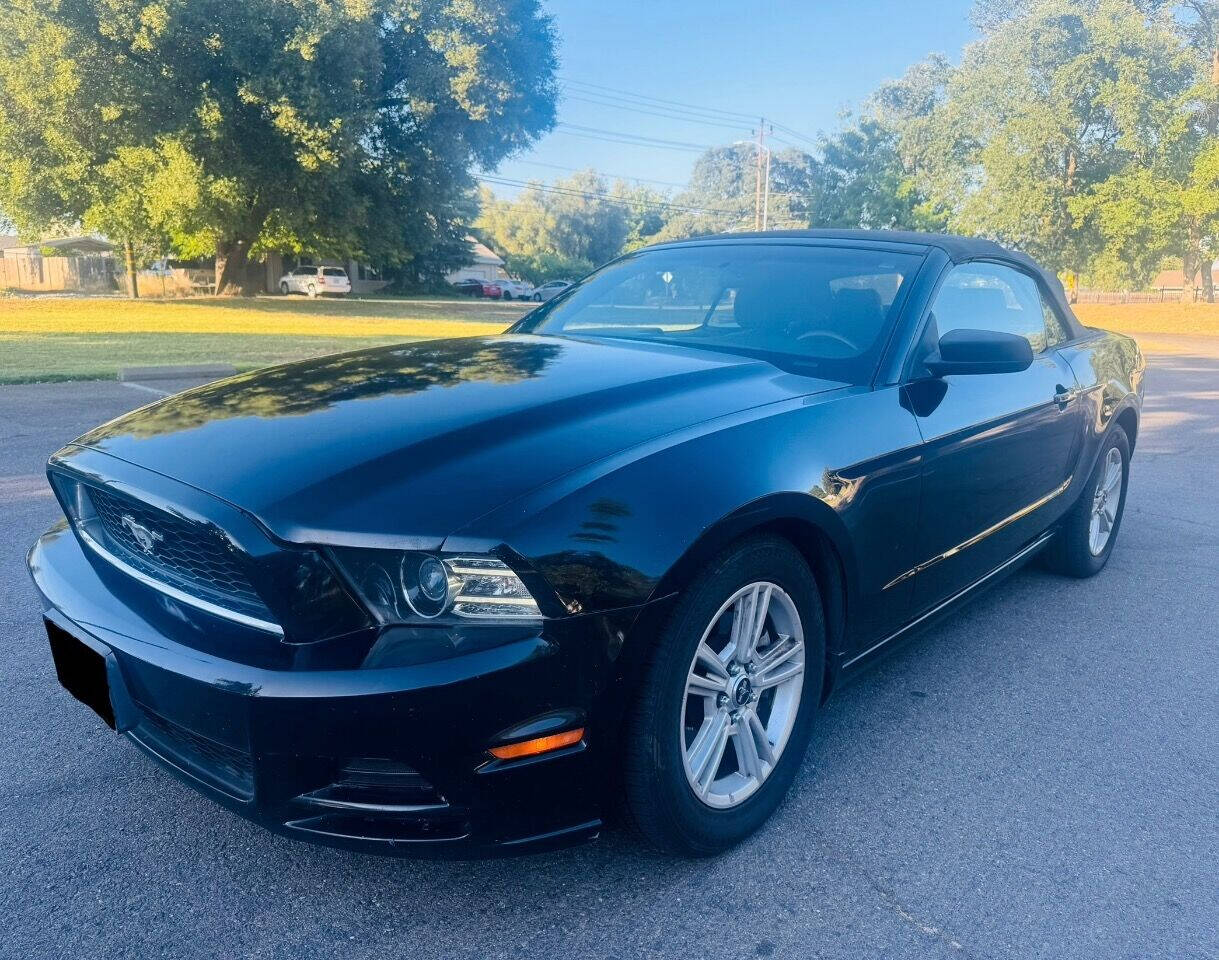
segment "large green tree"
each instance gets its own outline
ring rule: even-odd
[[[985,21],[983,38],[967,48],[962,65],[947,78],[944,101],[934,111],[920,158],[928,183],[953,230],[999,237],[1061,271],[1081,272],[1105,245],[1104,231],[1081,208],[1082,198],[1114,195],[1107,182],[1141,168],[1156,170],[1162,145],[1176,135],[1183,95],[1191,88],[1195,76],[1166,17],[1152,16],[1129,0],[1028,0],[1009,15]],[[1155,191],[1142,181],[1144,199],[1154,199]]]
[[[221,288],[240,288],[249,256],[271,250],[354,257],[393,265],[418,260],[433,250],[460,251],[473,165],[489,169],[554,124],[554,30],[536,0],[111,0],[5,0],[5,29],[0,34],[0,209],[27,233],[79,222],[126,240],[166,239],[183,256],[216,255]]]
[[[926,199],[913,172],[903,160],[900,150],[900,130],[873,115],[864,115],[847,123],[838,131],[821,137],[817,157],[809,167],[804,183],[805,193],[793,198],[793,208],[813,227],[856,227],[874,229],[927,229],[937,225],[925,210]]]
[[[618,181],[611,185],[593,170],[584,170],[545,186],[539,183],[528,186],[512,199],[497,199],[488,188],[481,194],[482,208],[476,226],[478,234],[505,259],[510,272],[536,283],[551,279],[578,277],[623,251],[649,243],[664,224],[667,207],[664,196],[645,186]]]
[[[696,161],[687,188],[676,195],[670,217],[660,234],[666,239],[755,229],[759,175],[758,147],[750,142],[739,142],[706,150]],[[770,187],[767,216],[768,226],[775,229],[807,226],[803,214],[810,189],[811,156],[804,151],[792,148],[772,151],[769,166]]]

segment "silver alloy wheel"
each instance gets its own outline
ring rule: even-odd
[[[1123,480],[1123,467],[1121,451],[1116,447],[1111,447],[1106,457],[1102,477],[1094,494],[1089,530],[1089,548],[1093,556],[1099,556],[1104,550],[1111,536],[1121,498]]]
[[[805,645],[800,617],[792,598],[773,582],[754,582],[738,590],[720,607],[701,637],[688,672],[679,727],[686,779],[700,801],[716,809],[736,807],[757,791],[777,765],[794,726],[802,696],[805,662]]]

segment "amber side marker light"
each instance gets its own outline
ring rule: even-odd
[[[496,759],[509,760],[538,755],[576,744],[584,737],[584,727],[516,743],[493,747],[488,750]]]

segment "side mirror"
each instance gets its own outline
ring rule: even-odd
[[[1030,342],[1022,336],[994,331],[970,329],[959,329],[948,332],[940,338],[937,350],[928,356],[924,362],[932,376],[1009,373],[1019,372],[1029,368],[1034,358]]]

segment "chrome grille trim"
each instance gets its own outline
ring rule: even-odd
[[[96,485],[87,485],[85,489],[100,529],[94,536],[112,553],[149,576],[257,618],[268,618],[269,612],[250,580],[227,536],[209,523],[189,520],[124,493]],[[141,534],[148,539],[148,543],[141,542]]]
[[[130,565],[112,553],[88,532],[83,524],[75,524],[80,539],[103,559],[132,578],[178,601],[217,616],[281,637],[284,631],[280,625],[235,611],[192,595],[173,586],[150,576]]]

